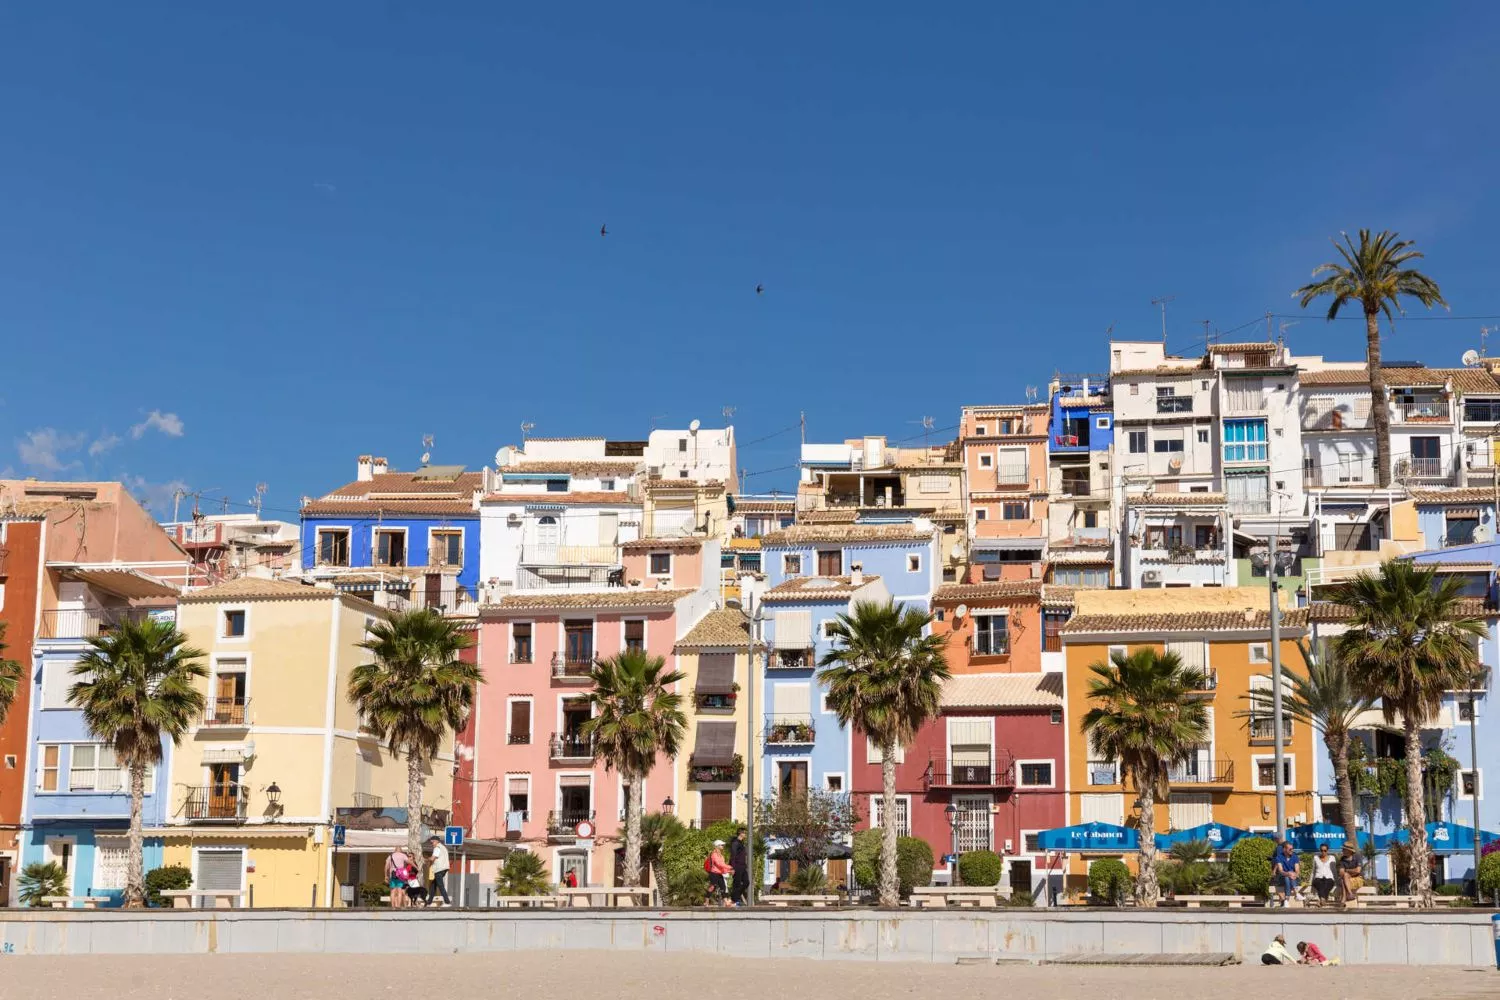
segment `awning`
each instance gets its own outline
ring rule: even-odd
[[[1037,537],[1002,538],[994,537],[990,538],[980,537],[970,539],[970,548],[975,551],[1022,551],[1041,550],[1045,545],[1045,538]]]
[[[206,765],[211,764],[241,763],[255,755],[255,744],[251,742],[241,742],[205,747],[202,756],[202,763]]]
[[[735,739],[736,723],[732,721],[699,721],[697,727],[696,738],[690,764],[694,766],[727,766],[732,764],[735,753]]]
[[[1044,851],[1115,853],[1137,850],[1139,846],[1139,834],[1135,829],[1105,823],[1096,822],[1043,831],[1038,834],[1038,847]]]
[[[220,838],[233,840],[288,839],[306,839],[312,835],[312,827],[304,825],[294,825],[282,826],[277,823],[214,826],[200,825],[188,825],[145,828],[142,835],[167,838],[183,838],[191,840],[199,840]]]
[[[734,693],[734,668],[735,664],[733,655],[720,655],[700,654],[695,692],[699,694],[718,695]]]
[[[1297,851],[1315,851],[1325,842],[1331,850],[1338,851],[1349,838],[1343,826],[1327,823],[1313,823],[1288,828],[1286,832],[1287,838]]]
[[[778,649],[809,649],[813,648],[811,616],[811,610],[778,610],[773,614],[774,634],[774,646]]]
[[[586,788],[591,787],[591,775],[560,775],[558,781],[559,787],[582,787]]]
[[[1473,827],[1444,821],[1427,823],[1425,828],[1428,845],[1433,853],[1439,855],[1458,855],[1471,854],[1475,847],[1475,833]],[[1410,838],[1409,830],[1403,829],[1392,834],[1376,835],[1374,839],[1376,850],[1386,850],[1394,843],[1407,843]],[[1500,834],[1480,830],[1479,837],[1481,846],[1500,841]]]
[[[1260,835],[1222,823],[1212,822],[1191,828],[1166,834],[1156,834],[1155,839],[1157,849],[1165,851],[1176,845],[1197,842],[1206,843],[1215,852],[1227,851],[1237,842],[1248,837]]]
[[[61,579],[83,582],[125,599],[136,599],[178,596],[179,589],[166,581],[131,568],[90,565],[73,565],[61,569]]]

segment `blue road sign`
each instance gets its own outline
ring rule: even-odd
[[[333,847],[339,847],[345,846],[347,829],[344,825],[335,825],[333,828]]]
[[[945,854],[942,858],[942,863],[949,864],[955,864],[958,860],[958,855],[954,854]]]
[[[458,847],[462,846],[464,839],[464,828],[460,826],[448,826],[445,828],[444,839],[445,846],[452,847]]]

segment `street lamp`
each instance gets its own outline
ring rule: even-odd
[[[675,802],[669,794],[662,802],[662,813],[669,816],[674,814],[675,810]]]
[[[755,763],[756,757],[755,734],[756,730],[755,701],[757,673],[754,668],[754,661],[765,619],[763,604],[757,601],[753,613],[749,615],[747,642],[747,678],[746,687],[748,695],[746,735],[747,751],[745,755],[746,779],[746,821],[748,861],[751,874],[746,892],[746,905],[755,906],[759,885],[765,873],[756,869],[755,854]]]
[[[951,829],[951,848],[950,853],[953,858],[950,868],[950,885],[955,887],[959,885],[961,878],[958,866],[958,853],[957,844],[960,819],[960,811],[952,801],[945,807],[944,812]]]
[[[1272,702],[1277,840],[1284,841],[1287,835],[1286,820],[1283,724],[1283,696],[1280,639],[1280,615],[1277,576],[1290,570],[1297,556],[1293,551],[1281,551],[1279,534],[1272,533],[1268,546],[1255,546],[1250,553],[1252,563],[1266,571],[1269,590],[1270,649],[1272,662]]]

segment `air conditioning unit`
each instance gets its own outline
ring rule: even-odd
[[[1143,573],[1142,577],[1144,582],[1156,582],[1160,580],[1161,574],[1159,570],[1148,570]]]
[[[1009,854],[1015,853],[1012,839],[1007,838],[1004,842],[1004,853]]]

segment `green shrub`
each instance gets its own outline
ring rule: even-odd
[[[40,907],[46,905],[42,901],[44,897],[68,895],[68,875],[61,865],[55,862],[33,862],[23,868],[18,880],[18,898],[25,906]]]
[[[799,895],[816,895],[826,893],[828,884],[826,874],[823,868],[815,864],[800,865],[784,885],[788,892]]]
[[[1091,864],[1088,873],[1088,885],[1090,894],[1097,903],[1117,903],[1132,893],[1132,880],[1129,870],[1123,861],[1115,858],[1101,858]]]
[[[1455,897],[1463,895],[1463,886],[1456,883],[1445,883],[1435,887],[1434,891],[1436,895],[1451,897]]]
[[[877,868],[881,839],[881,832],[877,827],[856,832],[853,837],[852,858],[852,871],[855,879],[860,887],[867,890],[877,888]]]
[[[496,878],[497,892],[503,896],[529,896],[546,894],[551,885],[543,860],[534,852],[517,850],[508,855]]]
[[[932,848],[924,840],[914,837],[897,837],[897,869],[901,897],[909,896],[913,888],[929,886],[931,882],[934,860]]]
[[[169,906],[170,902],[159,895],[163,891],[173,891],[189,889],[192,885],[192,874],[190,868],[180,865],[171,865],[157,868],[147,873],[144,878],[147,905],[155,907]]]
[[[367,881],[360,884],[357,889],[357,894],[360,906],[368,908],[375,908],[388,906],[388,902],[382,902],[383,898],[389,894],[389,886],[387,881]]]
[[[959,873],[962,883],[969,886],[990,886],[999,885],[1003,872],[1003,860],[994,852],[987,850],[977,850],[962,854],[959,858],[958,865]]]
[[[1034,906],[1034,898],[1031,892],[1023,889],[1014,889],[1009,897],[1005,902],[1005,905],[1011,907],[1030,907]]]
[[[1271,839],[1263,837],[1249,837],[1238,841],[1230,850],[1228,865],[1234,877],[1240,894],[1266,897],[1269,888],[1272,866],[1271,858],[1277,848]]]
[[[1491,853],[1482,857],[1480,863],[1477,874],[1479,893],[1483,900],[1492,900],[1496,892],[1500,892],[1500,853]]]
[[[726,841],[725,856],[729,857],[729,845],[744,825],[730,819],[714,823],[705,829],[684,829],[670,837],[662,850],[661,870],[666,882],[666,902],[674,906],[701,906],[707,898],[708,879],[702,867],[712,849],[713,840]],[[750,871],[752,879],[765,870],[766,853],[764,840],[758,836]]]

